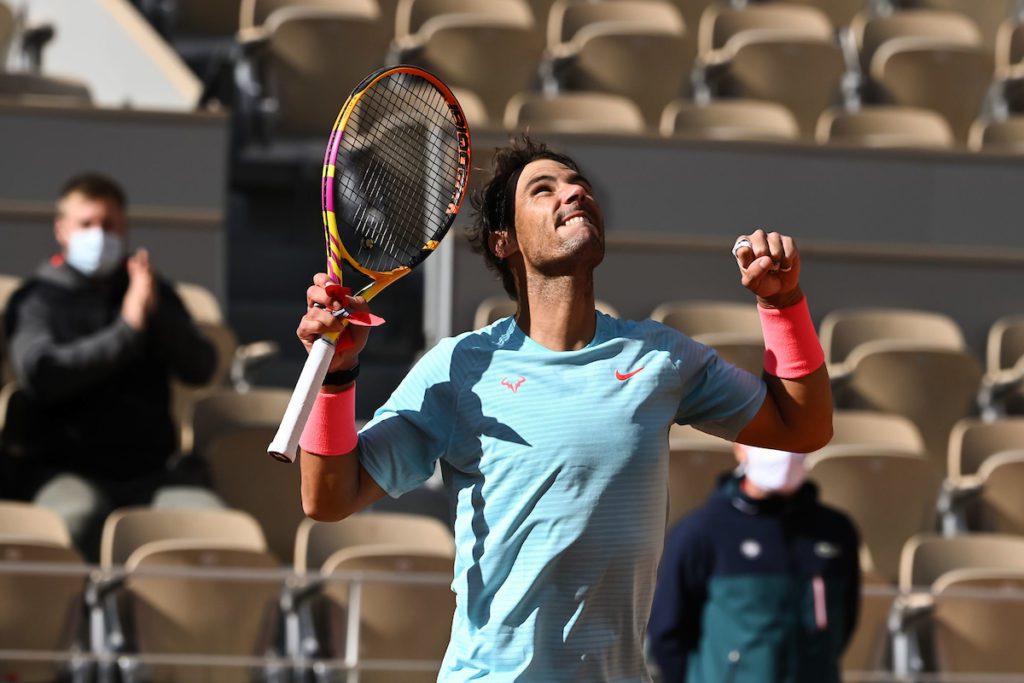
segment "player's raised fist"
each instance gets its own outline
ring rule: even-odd
[[[803,296],[799,286],[800,256],[794,239],[790,236],[759,229],[750,234],[738,236],[732,250],[741,274],[741,284],[758,296],[760,305],[782,308],[796,302]]]

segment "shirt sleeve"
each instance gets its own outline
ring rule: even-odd
[[[680,334],[675,342],[673,358],[683,384],[683,394],[676,417],[676,423],[689,424],[707,433],[732,441],[757,413],[763,403],[767,389],[763,380],[721,359],[714,350]]]
[[[397,497],[421,485],[433,474],[436,461],[446,452],[454,424],[455,392],[450,374],[452,347],[451,340],[445,340],[426,354],[412,369],[387,401],[361,431],[359,436],[360,462],[377,484],[393,497]]]

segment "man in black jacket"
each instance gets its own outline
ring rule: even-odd
[[[8,495],[36,500],[64,517],[77,545],[93,557],[103,517],[113,508],[149,502],[159,489],[180,481],[167,465],[176,448],[176,431],[170,415],[170,377],[195,385],[209,380],[216,366],[216,349],[197,330],[171,285],[154,274],[145,249],[128,255],[124,192],[114,181],[96,174],[84,174],[67,181],[58,200],[54,234],[62,251],[44,264],[10,299],[5,320],[11,362],[20,390],[9,408],[4,437],[6,456],[14,465],[7,477]]]
[[[683,519],[669,534],[661,563],[648,632],[650,650],[666,683],[840,683],[840,656],[853,634],[859,607],[860,581],[857,532],[847,516],[818,502],[816,485],[805,481],[804,455],[736,445],[741,474],[726,474],[706,504]]]

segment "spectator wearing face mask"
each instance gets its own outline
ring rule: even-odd
[[[173,377],[195,385],[209,380],[216,365],[216,349],[197,330],[171,285],[154,273],[146,249],[129,253],[124,191],[113,181],[95,173],[70,178],[60,193],[54,226],[60,252],[43,265],[10,300],[5,319],[10,358],[21,393],[10,405],[4,433],[6,495],[29,499],[57,511],[65,520],[79,549],[94,558],[102,519],[115,507],[149,503],[159,489],[185,481],[182,471],[169,470],[169,459],[176,448],[176,433],[170,413],[169,380]]]
[[[859,606],[860,579],[857,532],[847,516],[818,502],[816,485],[806,481],[805,455],[738,445],[734,447],[740,466],[736,472],[725,475],[706,504],[683,519],[669,533],[661,562],[648,632],[650,650],[665,683],[839,683],[840,657],[853,633]]]

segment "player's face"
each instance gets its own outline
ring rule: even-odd
[[[65,197],[58,206],[58,214],[55,224],[55,235],[58,242],[65,250],[72,234],[79,230],[94,227],[101,227],[104,231],[124,236],[127,229],[127,225],[123,209],[114,201],[107,199],[93,199],[76,192]]]
[[[515,207],[515,239],[525,263],[538,271],[553,274],[565,273],[580,268],[592,268],[599,264],[604,254],[604,228],[602,212],[592,193],[590,183],[577,172],[553,160],[541,159],[528,164],[521,173],[516,190]]]

